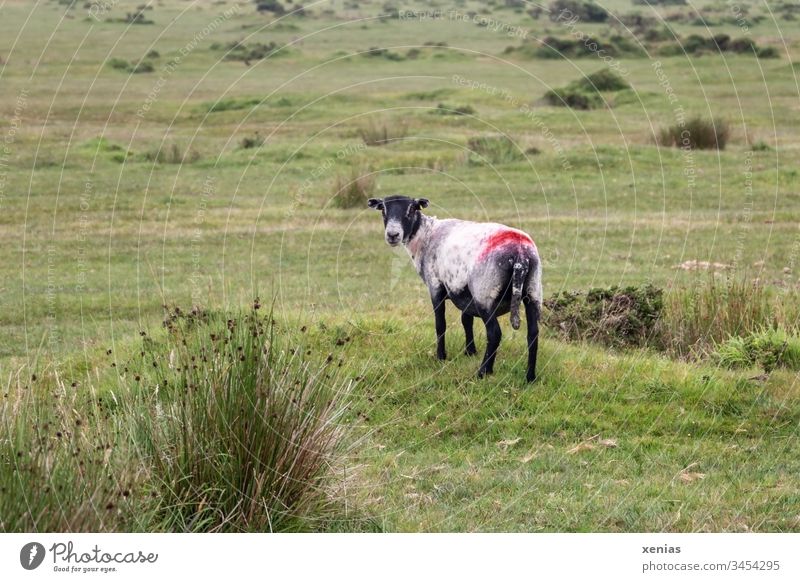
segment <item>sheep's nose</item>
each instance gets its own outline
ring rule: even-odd
[[[389,244],[393,245],[398,243],[400,239],[400,235],[397,233],[391,233],[387,232],[386,235],[386,239]]]

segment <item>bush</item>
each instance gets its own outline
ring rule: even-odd
[[[608,20],[608,13],[604,8],[593,2],[586,0],[556,0],[550,4],[550,20],[555,21],[568,20],[577,16],[581,21],[588,22],[604,22]]]
[[[274,57],[280,47],[275,42],[246,44],[240,41],[234,41],[223,45],[215,44],[211,46],[212,50],[223,50],[228,52],[224,57],[225,60],[236,61],[240,61],[248,64],[252,61],[259,61],[269,57]]]
[[[606,289],[596,288],[585,294],[578,292],[560,292],[544,302],[547,309],[543,315],[543,324],[553,328],[566,339],[596,341],[607,345],[620,347],[629,346],[643,346],[651,342],[656,332],[656,326],[663,308],[663,294],[662,289],[649,285],[638,287],[633,286],[622,288],[616,286]]]
[[[657,138],[657,143],[662,146],[669,147],[677,147],[685,149],[713,149],[724,150],[730,136],[730,130],[726,121],[713,119],[709,121],[697,116],[686,121],[684,125],[676,124],[660,129]]]
[[[618,91],[631,88],[628,82],[620,75],[610,69],[602,69],[575,82],[575,85],[588,91],[611,92]]]
[[[376,188],[376,181],[375,176],[368,167],[354,167],[349,175],[338,175],[334,181],[333,192],[333,202],[334,206],[344,209],[357,208],[362,208],[366,206],[367,201],[373,194]]]
[[[633,0],[633,5],[659,5],[663,6],[682,5],[686,5],[688,0]]]
[[[637,57],[645,54],[642,48],[627,38],[620,35],[613,35],[609,38],[604,40],[595,37],[587,36],[581,39],[547,36],[539,44],[525,43],[517,49],[510,47],[511,51],[518,51],[525,56],[537,58],[580,58],[596,56],[602,50],[606,55],[614,57]]]
[[[495,164],[515,162],[525,158],[525,154],[514,141],[505,135],[493,135],[487,136],[472,137],[468,140],[467,146],[470,151],[468,159],[468,163],[476,165],[487,163]]]
[[[266,12],[271,12],[279,16],[285,14],[286,10],[284,6],[277,0],[256,0],[256,10],[261,13]]]
[[[590,110],[600,108],[604,106],[604,101],[602,97],[599,93],[572,86],[562,88],[558,88],[550,90],[543,96],[544,101],[549,105],[567,107],[580,110]]]
[[[358,133],[366,146],[380,146],[388,144],[394,141],[402,140],[407,134],[408,126],[403,122],[392,122],[387,120],[379,121],[371,120],[368,124],[359,128]]]
[[[119,70],[134,74],[141,73],[149,73],[154,71],[155,67],[150,61],[142,60],[136,63],[135,64],[126,60],[117,58],[112,58],[108,60],[108,65],[115,70]]]

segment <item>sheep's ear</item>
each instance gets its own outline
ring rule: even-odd
[[[368,206],[373,209],[378,210],[383,210],[384,206],[383,199],[371,198],[368,201]]]
[[[415,201],[418,208],[426,208],[429,204],[429,200],[425,198],[420,198]]]

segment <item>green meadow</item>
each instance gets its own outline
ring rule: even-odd
[[[347,208],[339,188],[361,178],[369,196],[400,194],[431,199],[427,214],[509,224],[531,233],[543,258],[544,296],[599,287],[654,285],[689,302],[712,282],[741,281],[760,287],[781,317],[764,316],[744,332],[780,327],[781,357],[796,347],[800,248],[800,25],[790,4],[746,0],[649,7],[624,0],[598,1],[610,16],[603,22],[558,20],[549,3],[503,2],[384,2],[357,0],[285,4],[285,14],[255,9],[257,2],[183,0],[82,2],[8,0],[0,5],[0,363],[3,396],[0,441],[1,530],[263,531],[273,529],[335,531],[800,531],[800,359],[770,364],[745,358],[729,367],[715,349],[736,332],[679,354],[648,345],[623,347],[568,340],[556,328],[543,326],[537,383],[525,386],[525,338],[502,320],[504,334],[493,377],[476,380],[477,359],[465,356],[457,309],[448,305],[448,361],[437,362],[430,299],[405,252],[385,245],[380,216],[361,203]],[[291,390],[290,376],[337,393],[342,413],[319,417],[337,425],[336,442],[313,472],[314,502],[295,506],[273,491],[232,484],[218,467],[181,466],[194,484],[182,498],[164,474],[176,465],[154,460],[181,429],[142,420],[187,402],[162,381],[252,390],[265,377]],[[202,339],[251,310],[255,300],[269,317],[290,373],[274,376],[271,367],[243,370],[256,384],[215,376],[174,378],[173,354],[183,349],[166,321],[173,309],[215,314],[200,324],[186,323],[192,366],[215,348]],[[661,130],[695,117],[723,122],[729,132],[724,150],[658,146]],[[543,95],[610,67],[630,87],[595,93],[596,106],[587,110],[548,103]],[[205,513],[225,489],[282,500],[288,520],[258,519],[259,503],[219,522]],[[636,48],[552,59],[535,52],[544,38],[610,38],[617,35]],[[687,53],[678,42],[693,35],[750,39],[776,55],[717,50]],[[231,406],[230,416],[201,423],[209,409],[190,409],[185,434],[242,421]],[[113,485],[99,488],[71,452],[101,446],[93,461]],[[513,145],[500,151],[474,152],[475,138],[502,135]],[[223,429],[206,439],[184,439],[184,451],[226,446]],[[34,479],[41,486],[36,503],[20,493]],[[667,25],[670,35],[649,40],[645,31]],[[675,300],[668,315],[675,329],[683,323]],[[159,506],[165,488],[176,495],[173,506]],[[382,145],[365,145],[375,131],[387,138]],[[475,328],[479,354],[485,347],[482,324]],[[632,13],[653,19],[637,31]],[[253,470],[246,462],[226,476]]]

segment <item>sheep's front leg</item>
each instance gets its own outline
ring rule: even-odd
[[[502,332],[496,316],[492,315],[484,318],[487,334],[487,347],[485,355],[478,372],[478,377],[480,378],[493,373],[493,368],[496,355],[502,336]]]
[[[473,325],[474,317],[471,315],[462,312],[461,319],[465,333],[466,341],[465,354],[469,356],[475,355],[477,351],[474,341]]]
[[[445,302],[447,295],[444,289],[439,289],[431,293],[435,319],[435,324],[437,339],[437,359],[442,360],[446,360],[445,335],[446,329],[445,306]]]

